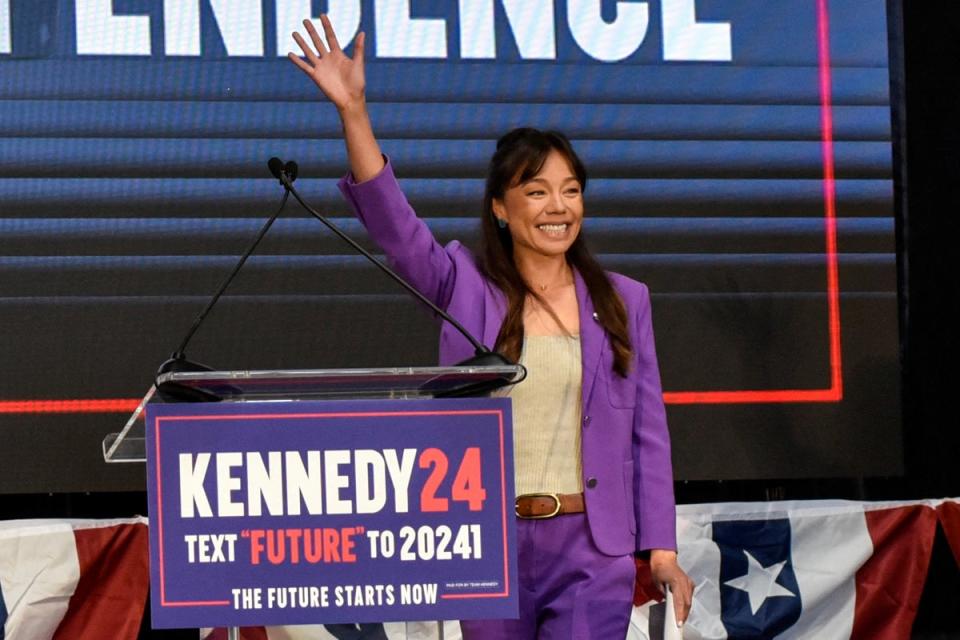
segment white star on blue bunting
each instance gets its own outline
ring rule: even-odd
[[[789,520],[785,518],[752,520],[717,521],[712,524],[713,538],[721,554],[720,581],[721,619],[729,637],[739,640],[756,640],[772,638],[788,629],[799,619],[803,605],[802,596],[792,564],[792,533]]]
[[[746,592],[749,598],[751,612],[754,616],[767,598],[785,596],[796,597],[796,594],[777,583],[776,581],[787,562],[785,560],[765,567],[747,551],[743,551],[748,561],[747,573],[740,577],[728,581],[723,583]]]

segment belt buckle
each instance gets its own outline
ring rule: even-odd
[[[515,500],[515,514],[522,519],[548,519],[559,515],[561,508],[561,504],[559,496],[557,493],[528,493],[517,497],[517,501],[521,498],[551,498],[554,500],[555,506],[551,513],[539,515],[522,515],[517,510],[517,503]]]

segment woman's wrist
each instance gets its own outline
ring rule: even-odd
[[[345,125],[348,121],[357,121],[369,119],[366,105],[365,96],[362,95],[342,105],[337,105],[338,112]]]
[[[650,561],[651,565],[666,563],[673,563],[677,561],[677,552],[670,549],[650,549]]]

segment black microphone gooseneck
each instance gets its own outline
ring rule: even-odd
[[[502,355],[489,349],[473,336],[453,317],[435,304],[398,274],[366,250],[335,225],[305,202],[292,184],[293,180],[284,171],[274,170],[280,167],[291,167],[294,176],[298,166],[292,161],[285,164],[278,158],[271,158],[268,164],[272,172],[284,187],[286,192],[292,195],[303,208],[383,272],[447,322],[469,341],[476,351],[474,356],[458,364],[457,366],[512,366],[516,365]]]
[[[212,309],[271,227],[283,210],[288,200],[289,192],[286,188],[280,205],[273,215],[266,221],[255,238],[205,307],[196,318],[179,346],[169,359],[162,364],[158,370],[157,375],[170,372],[187,371],[211,371],[210,367],[185,359],[185,348]],[[297,168],[295,163],[289,163],[285,166],[278,158],[272,158],[268,164],[271,172],[285,186],[297,178]]]

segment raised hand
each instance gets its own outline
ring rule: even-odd
[[[298,32],[293,37],[304,54],[305,60],[290,52],[287,57],[307,75],[337,108],[343,125],[345,142],[352,174],[357,182],[363,182],[376,176],[384,166],[384,159],[373,132],[365,102],[364,50],[365,35],[362,31],[357,35],[353,59],[344,54],[337,39],[329,19],[326,15],[321,15],[321,21],[329,48],[325,46],[311,21],[305,19],[304,27],[312,42],[311,47]]]
[[[329,48],[325,46],[311,20],[303,20],[304,27],[312,42],[311,47],[298,32],[293,32],[293,37],[302,51],[304,59],[290,52],[287,57],[307,75],[336,107],[342,113],[356,107],[363,108],[365,96],[364,53],[365,34],[361,32],[357,35],[353,59],[348,57],[342,50],[327,15],[321,15],[320,19]]]

